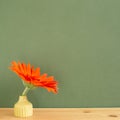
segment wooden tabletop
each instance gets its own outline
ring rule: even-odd
[[[13,113],[13,109],[11,108],[0,108],[0,120],[120,120],[120,108],[34,108],[33,116],[32,117],[24,118],[19,118],[15,117]]]

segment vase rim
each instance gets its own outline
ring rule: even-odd
[[[18,96],[21,98],[26,98],[28,96]]]

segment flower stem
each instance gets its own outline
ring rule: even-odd
[[[22,96],[26,96],[28,92],[30,89],[31,88],[26,87],[23,92],[22,95]]]

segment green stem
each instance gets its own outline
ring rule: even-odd
[[[22,96],[26,96],[28,92],[30,89],[31,88],[26,87],[23,92],[22,95]]]

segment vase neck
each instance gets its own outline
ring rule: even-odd
[[[27,96],[19,96],[19,101],[26,101],[27,100]]]

